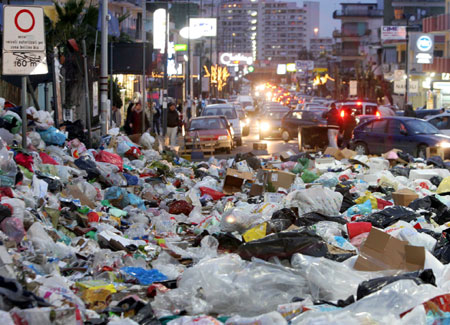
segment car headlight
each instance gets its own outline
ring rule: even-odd
[[[219,136],[218,139],[219,141],[228,140],[228,136],[224,136],[226,135],[222,136]]]
[[[440,144],[439,142],[439,147],[444,148],[450,148],[450,142],[441,142]]]
[[[260,129],[263,131],[268,131],[270,128],[270,124],[267,122],[261,122],[260,125]]]
[[[250,119],[248,118],[246,118],[245,121],[246,124],[245,125],[249,126],[250,124]]]

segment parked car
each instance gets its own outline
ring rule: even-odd
[[[241,122],[235,108],[230,104],[214,104],[212,105],[207,105],[203,110],[201,116],[225,116],[231,124],[234,132],[234,140],[237,146],[242,146],[242,131]]]
[[[425,119],[428,117],[441,114],[445,112],[444,110],[440,109],[417,109],[416,111],[415,109],[416,117],[417,118]]]
[[[188,126],[185,140],[186,148],[192,148],[197,141],[215,141],[214,146],[215,150],[224,150],[230,154],[233,147],[233,140],[231,126],[224,116],[208,116],[206,117],[199,117],[191,119]]]
[[[241,129],[242,136],[248,136],[250,132],[250,119],[247,115],[245,111],[239,106],[237,107],[235,106],[236,111],[239,117],[242,130]]]
[[[426,118],[426,120],[438,129],[444,134],[450,136],[450,113],[448,112],[447,112],[442,114],[430,116],[431,117]]]
[[[338,102],[337,101],[336,106],[338,110],[348,109],[352,109],[354,111],[354,115],[356,116],[363,115],[376,115],[378,111],[378,105],[375,103],[371,102],[354,100],[349,101]]]
[[[450,137],[445,135],[441,134],[439,130],[430,123],[421,119],[397,116],[397,117],[383,117],[370,120],[357,126],[354,131],[351,147],[359,154],[382,154],[394,148],[401,150],[412,155],[424,158],[426,157],[426,151],[427,147],[434,147],[438,146],[448,148],[450,147]]]

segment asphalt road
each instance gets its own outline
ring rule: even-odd
[[[231,157],[233,157],[238,153],[245,153],[253,151],[253,143],[267,143],[267,155],[271,155],[283,152],[291,149],[298,154],[298,147],[296,139],[292,140],[287,143],[282,140],[281,137],[277,138],[266,139],[261,141],[259,139],[259,132],[258,128],[255,124],[250,130],[250,135],[243,138],[243,145],[234,149],[230,155],[223,154],[217,155],[217,158],[224,159]]]

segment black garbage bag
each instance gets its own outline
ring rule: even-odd
[[[423,214],[427,217],[429,217],[433,214],[435,214],[434,220],[437,224],[441,225],[449,221],[450,221],[450,209],[443,203],[439,199],[434,196],[427,196],[420,199],[415,200],[409,204],[409,208],[416,210],[416,211],[420,209],[424,210]]]
[[[315,306],[316,305],[329,305],[341,308],[347,307],[355,302],[355,299],[353,295],[351,295],[345,300],[339,300],[335,303],[336,302],[332,302],[323,300],[316,300],[313,302]]]
[[[427,162],[426,160],[427,165],[432,165],[438,168],[446,169],[443,159],[439,156],[433,156],[429,158],[428,157]]]
[[[86,133],[84,130],[84,128],[83,124],[81,120],[77,120],[74,122],[67,121],[61,126],[65,126],[68,133],[68,140],[79,139],[81,142],[86,143],[87,138]]]
[[[433,176],[430,180],[431,183],[437,187],[439,186],[443,179],[442,177],[438,176]]]
[[[53,193],[62,191],[62,184],[58,177],[47,175],[45,175],[39,171],[35,171],[35,173],[38,179],[44,180],[48,185],[48,190]]]
[[[396,166],[388,170],[395,176],[403,176],[409,178],[410,170],[410,168],[400,166]]]
[[[450,228],[448,228],[443,231],[439,239],[438,240],[434,250],[433,255],[440,261],[444,264],[448,264],[450,261]]]
[[[88,177],[87,177],[89,180],[98,178],[101,174],[99,169],[97,167],[96,163],[87,156],[82,156],[74,161],[75,165],[79,168],[86,171],[88,175]]]
[[[415,220],[419,217],[419,214],[412,210],[401,206],[392,206],[378,212],[373,213],[367,216],[362,217],[357,220],[360,222],[370,222],[375,227],[381,228],[383,229],[395,223],[400,220],[408,222]]]
[[[237,250],[242,243],[242,241],[237,238],[232,234],[228,232],[229,233],[221,233],[223,232],[219,233],[213,234],[213,238],[214,237],[218,240],[219,244],[219,249],[224,250],[232,251],[233,252]]]
[[[0,223],[6,218],[11,217],[12,214],[10,209],[7,206],[0,204]]]
[[[398,157],[403,160],[407,162],[412,162],[414,161],[414,157],[411,154],[403,152],[404,151],[400,151],[398,152],[397,153]]]
[[[340,193],[343,195],[343,199],[342,204],[340,209],[340,213],[342,213],[348,210],[348,209],[356,204],[355,200],[356,198],[350,191],[351,187],[349,186],[343,186],[339,184],[336,187],[335,191]]]
[[[139,311],[132,319],[136,322],[141,325],[158,325],[162,324],[155,315],[150,302],[149,302],[142,308]]]
[[[277,219],[283,219],[290,220],[292,225],[294,223],[296,222],[297,216],[291,209],[287,208],[283,208],[283,209],[276,211],[272,214],[272,220]]]
[[[427,284],[431,284],[436,286],[436,280],[432,270],[431,269],[427,269],[422,272],[419,271],[407,273],[395,276],[389,276],[377,278],[365,281],[359,284],[357,291],[357,301],[371,294],[380,290],[387,285],[400,280],[412,280],[418,285]]]
[[[267,234],[272,233],[280,232],[285,230],[289,228],[293,223],[288,219],[272,219],[267,222]]]
[[[3,305],[9,309],[16,307],[23,309],[39,307],[47,307],[51,306],[50,304],[40,297],[29,291],[24,289],[20,283],[14,279],[10,279],[0,276],[0,295],[3,301]]]
[[[298,226],[310,226],[315,224],[321,221],[330,221],[338,223],[343,225],[348,223],[347,222],[344,218],[331,216],[327,216],[317,212],[312,212],[305,214],[300,217],[295,221],[295,225]]]
[[[255,156],[255,155],[250,152],[242,154],[239,154],[241,153],[236,154],[235,159],[236,162],[243,161],[245,160],[247,162],[248,166],[255,170],[261,169],[261,160]]]
[[[238,248],[237,253],[244,259],[249,260],[253,257],[260,258],[266,260],[272,257],[289,258],[295,253],[299,253],[310,256],[321,257],[325,256],[328,252],[327,244],[314,231],[306,229],[299,230],[301,231],[282,232],[269,235],[261,239],[248,242],[243,244]]]

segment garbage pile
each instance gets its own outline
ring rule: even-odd
[[[394,149],[381,157],[358,156],[350,150],[327,149],[323,154],[285,152],[276,157],[256,157],[250,153],[225,160],[211,159],[201,162],[192,162],[167,149],[148,133],[132,140],[115,129],[103,138],[98,149],[88,149],[76,133],[57,130],[46,122],[47,117],[31,112],[37,122],[36,131],[28,133],[28,148],[18,147],[19,139],[12,129],[4,129],[0,149],[0,316],[4,324],[326,324],[446,324],[450,318],[450,166],[438,156],[421,161]]]

